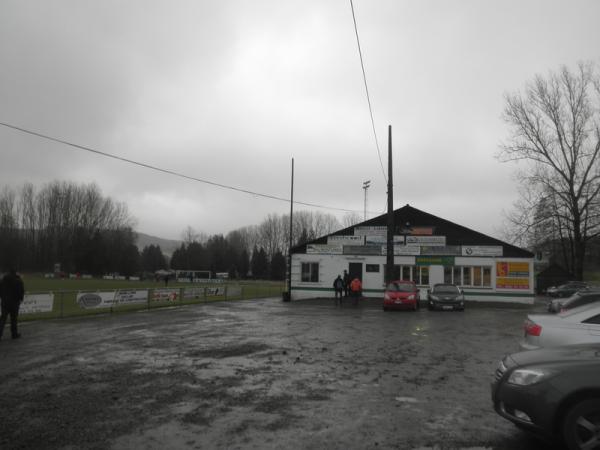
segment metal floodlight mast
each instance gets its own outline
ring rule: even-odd
[[[364,193],[364,219],[362,220],[366,221],[367,219],[367,191],[370,186],[370,184],[371,180],[366,180],[368,181],[363,182],[363,187],[362,187],[365,192]]]

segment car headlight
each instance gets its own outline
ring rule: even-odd
[[[439,300],[439,297],[435,295],[430,295],[430,299],[433,300]]]
[[[411,295],[410,295],[406,298],[409,300],[413,300],[415,299],[415,295],[413,294]]]
[[[508,383],[520,386],[526,386],[534,384],[539,382],[550,375],[552,373],[550,371],[541,369],[515,369],[510,375],[508,379]]]

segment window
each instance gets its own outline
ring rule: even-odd
[[[453,280],[452,282],[457,285],[463,285],[462,280],[462,268],[460,267],[455,266],[454,268],[453,266]]]
[[[380,269],[380,265],[378,264],[366,264],[366,272],[379,273]]]
[[[412,280],[411,273],[411,266],[402,266],[402,279],[405,280]]]
[[[444,266],[444,283],[450,284],[453,283],[452,278],[453,272],[453,268],[449,266]]]
[[[319,262],[312,262],[310,263],[301,263],[301,282],[319,282]]]
[[[417,284],[422,285],[428,285],[429,283],[429,267],[427,266],[422,266],[418,268],[419,274],[419,280],[417,280]]]
[[[463,285],[468,286],[472,285],[471,284],[471,267],[463,267]]]
[[[444,269],[444,281],[447,283],[452,283],[456,285],[463,286],[486,287],[491,287],[491,267],[487,266],[456,266],[451,268],[446,266]],[[449,280],[450,273],[452,276],[452,281]]]

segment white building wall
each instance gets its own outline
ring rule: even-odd
[[[349,262],[361,263],[363,267],[363,290],[366,296],[376,297],[381,296],[384,288],[384,266],[386,262],[385,256],[374,255],[368,256],[309,254],[292,254],[292,300],[323,297],[328,298],[334,296],[333,283],[338,274],[343,276],[343,271],[348,269]],[[534,299],[534,284],[533,259],[521,258],[477,257],[466,257],[456,256],[454,260],[454,266],[484,266],[491,267],[491,287],[479,287],[467,286],[463,287],[467,300],[486,302],[501,302],[524,303],[532,304]],[[496,287],[498,262],[517,263],[527,263],[529,276],[527,289],[505,289]],[[319,262],[319,282],[301,282],[301,266],[303,262]],[[444,266],[429,266],[430,278],[430,285],[444,281]],[[415,256],[396,256],[393,262],[398,265],[415,266]],[[366,272],[366,264],[379,264],[379,272]],[[421,286],[421,299],[426,298],[427,287]]]

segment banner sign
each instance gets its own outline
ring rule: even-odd
[[[406,244],[412,244],[430,246],[446,246],[446,236],[406,236]]]
[[[348,235],[350,236],[329,236],[327,239],[327,245],[364,245],[364,236]]]
[[[421,255],[421,247],[412,245],[394,245],[394,255]],[[387,245],[382,246],[382,250],[381,255],[387,255]]]
[[[500,289],[529,290],[529,278],[496,278],[496,287]]]
[[[496,288],[501,289],[524,290],[528,290],[530,287],[529,283],[530,267],[528,262],[496,262]]]
[[[419,256],[415,258],[415,264],[418,266],[428,266],[432,265],[445,266],[454,266],[455,258],[452,256]]]
[[[343,246],[343,254],[348,255],[381,255],[381,246],[377,245],[377,246],[373,245],[369,246]]]
[[[115,295],[115,303],[120,305],[146,303],[148,299],[148,290],[126,289],[118,290]]]
[[[354,228],[354,236],[371,236],[376,235],[383,236],[387,236],[387,226],[358,226]]]
[[[433,235],[434,231],[434,227],[413,227],[409,229],[411,235],[422,235],[420,236],[429,235]]]
[[[387,236],[379,236],[375,235],[377,236],[367,236],[365,237],[366,243],[366,245],[387,245]],[[404,236],[397,235],[393,235],[393,243],[396,244],[404,244]]]
[[[496,269],[497,277],[518,277],[520,278],[525,277],[529,278],[529,262],[497,262]]]
[[[338,244],[334,245],[324,244],[307,244],[306,251],[307,254],[343,254],[343,246]]]
[[[226,287],[222,286],[220,287],[207,287],[206,290],[206,295],[209,296],[224,296],[226,292]]]
[[[461,246],[421,246],[421,255],[450,255],[461,256]]]
[[[205,287],[188,287],[183,290],[183,299],[188,300],[195,300],[204,298]]]
[[[177,301],[179,296],[179,289],[169,288],[161,288],[159,289],[154,289],[152,295],[152,301]]]
[[[43,313],[52,312],[53,308],[54,293],[44,293],[42,294],[26,294],[22,303],[21,302],[19,313],[22,314],[26,314]]]
[[[85,309],[108,308],[114,306],[115,302],[115,290],[110,292],[101,292],[89,293],[79,292],[76,297],[76,302],[81,308]]]
[[[503,256],[503,246],[462,246],[462,256],[486,256],[490,257]]]

